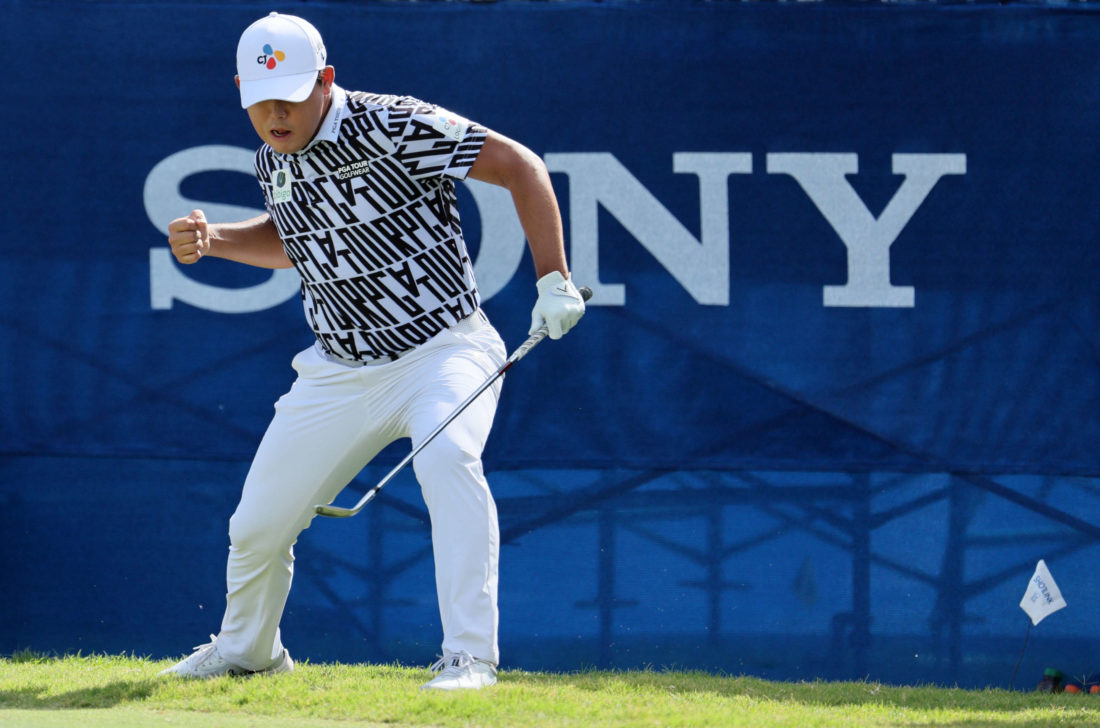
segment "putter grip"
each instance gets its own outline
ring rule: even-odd
[[[581,286],[578,290],[582,298],[586,302],[592,298],[593,294],[592,290],[587,286]]]

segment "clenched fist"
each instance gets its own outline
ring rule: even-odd
[[[193,210],[189,216],[175,219],[169,223],[169,243],[173,254],[178,261],[183,264],[193,264],[209,252],[210,244],[208,226],[204,213],[200,210]]]

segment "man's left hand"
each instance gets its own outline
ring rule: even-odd
[[[546,325],[551,339],[559,339],[565,334],[578,322],[585,312],[585,303],[574,284],[559,271],[554,271],[539,279],[536,285],[539,295],[533,310],[529,335],[534,334],[542,325]]]

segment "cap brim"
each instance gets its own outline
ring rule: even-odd
[[[259,80],[241,80],[240,86],[241,104],[242,108],[246,108],[258,102],[269,100],[281,100],[291,102],[301,102],[308,98],[316,82],[318,71],[312,70],[308,72]]]

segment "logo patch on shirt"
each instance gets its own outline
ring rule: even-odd
[[[435,117],[433,123],[433,128],[445,136],[457,142],[463,139],[469,126],[469,122],[463,118],[441,108],[437,108]]]
[[[370,162],[366,160],[361,160],[339,167],[334,173],[337,178],[342,180],[354,177],[365,175],[370,172]]]
[[[271,175],[272,193],[271,191],[273,205],[292,201],[293,174],[287,167],[273,170]]]

